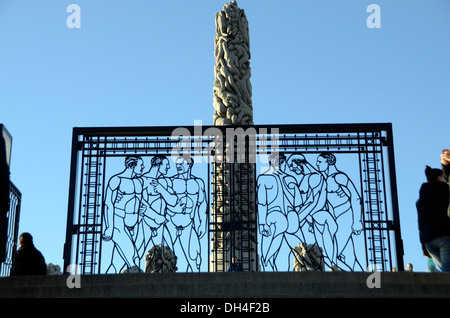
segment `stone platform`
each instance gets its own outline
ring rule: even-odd
[[[144,274],[90,275],[79,275],[79,288],[68,288],[67,283],[68,275],[50,276],[6,277],[0,279],[0,298],[190,298],[342,298],[435,298],[450,297],[450,273],[439,273],[385,272],[379,273],[378,282],[380,288],[368,288],[367,281],[371,273],[359,272],[355,273],[343,272],[290,272],[274,273],[252,272],[235,272],[231,273],[178,273]]]

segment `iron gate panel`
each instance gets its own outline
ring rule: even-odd
[[[299,255],[292,249],[302,243],[320,246],[325,267],[337,266],[341,270],[365,270],[372,264],[384,272],[394,266],[403,269],[403,256],[396,189],[392,128],[390,124],[348,124],[343,125],[262,125],[247,127],[188,126],[174,127],[74,128],[66,242],[64,250],[65,269],[70,264],[80,265],[82,274],[115,273],[134,265],[143,269],[146,253],[152,246],[161,244],[178,257],[178,271],[227,271],[234,256],[238,258],[244,270],[291,271]]]
[[[10,275],[12,270],[15,256],[15,252],[17,249],[17,244],[19,233],[18,234],[19,226],[20,211],[21,205],[22,195],[19,189],[15,186],[13,182],[10,182],[9,193],[10,202],[9,205],[9,210],[6,217],[7,224],[6,227],[6,256],[4,262],[1,263],[0,268],[0,277],[5,277]]]

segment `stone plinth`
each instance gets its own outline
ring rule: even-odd
[[[69,289],[66,284],[67,275],[47,276],[11,277],[0,278],[0,297],[23,298],[31,297],[90,298],[130,297],[163,298],[297,298],[305,297],[326,298],[425,298],[450,297],[450,273],[432,273],[394,272],[380,273],[380,288],[368,288],[367,281],[371,273],[361,272],[325,272],[309,271],[302,272],[265,273],[261,272],[205,273],[178,273],[86,275],[80,277],[80,288]]]

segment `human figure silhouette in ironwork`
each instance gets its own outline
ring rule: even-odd
[[[183,154],[176,159],[176,164],[177,174],[169,178],[169,186],[177,197],[176,204],[167,206],[167,211],[170,221],[167,225],[172,241],[172,248],[179,261],[182,256],[187,263],[187,271],[200,270],[202,260],[200,240],[205,234],[207,230],[207,199],[205,190],[204,181],[192,174],[192,169],[194,162],[193,158]]]
[[[335,244],[335,234],[337,230],[337,225],[335,219],[328,210],[326,206],[327,201],[326,192],[326,183],[325,176],[321,173],[313,166],[308,162],[303,154],[294,154],[289,157],[288,162],[289,168],[296,176],[302,201],[301,207],[299,213],[300,226],[305,239],[305,243],[312,244],[316,243],[323,249],[324,261],[329,267],[333,264]]]
[[[135,157],[129,156],[125,158],[125,170],[111,177],[108,182],[105,198],[103,220],[104,221],[103,240],[113,242],[113,248],[111,257],[111,261],[106,272],[113,269],[117,272],[125,268],[130,268],[134,265],[138,267],[145,247],[144,242],[143,219],[144,213],[148,207],[143,197],[143,183],[140,177],[145,167],[141,157]],[[116,267],[117,255],[119,258],[119,268]]]
[[[146,234],[146,250],[152,246],[160,244],[164,246],[171,244],[172,240],[167,237],[171,234],[167,231],[166,224],[168,222],[167,215],[167,205],[176,205],[177,198],[170,186],[167,176],[170,167],[170,163],[167,157],[163,155],[158,155],[151,158],[151,169],[142,176],[144,192],[144,199],[146,200],[149,207],[146,211],[144,219],[145,224],[149,230]]]
[[[338,226],[335,234],[336,256],[336,263],[341,269],[359,270],[363,269],[357,257],[354,244],[355,236],[360,235],[363,229],[360,197],[354,184],[350,178],[343,172],[338,170],[336,166],[336,158],[334,154],[330,153],[321,153],[317,159],[317,166],[319,171],[325,175],[327,188],[326,189],[328,209],[333,216]]]
[[[301,239],[301,233],[299,233],[299,220],[297,210],[301,202],[296,181],[294,177],[286,173],[286,157],[282,154],[274,153],[269,158],[269,170],[258,176],[257,183],[258,209],[258,223],[259,232],[262,236],[260,247],[261,261],[264,270],[277,270],[280,265],[277,266],[277,257],[284,241],[288,244],[289,253],[290,255],[290,247],[298,244]],[[286,259],[280,261],[286,265]]]

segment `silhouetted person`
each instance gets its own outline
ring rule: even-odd
[[[16,253],[14,263],[12,275],[16,276],[21,275],[47,275],[47,267],[43,256],[40,251],[35,248],[31,234],[25,232],[19,235],[19,248]]]
[[[234,258],[233,256],[232,261],[227,271],[230,272],[238,272],[243,271],[243,267],[241,263],[240,263],[235,256]]]
[[[425,256],[431,256],[443,272],[450,272],[450,219],[447,214],[447,210],[449,206],[449,186],[445,180],[441,169],[433,169],[427,165],[425,172],[428,181],[421,186],[419,194],[419,199],[416,204],[417,208],[420,240],[422,244],[423,250]]]

